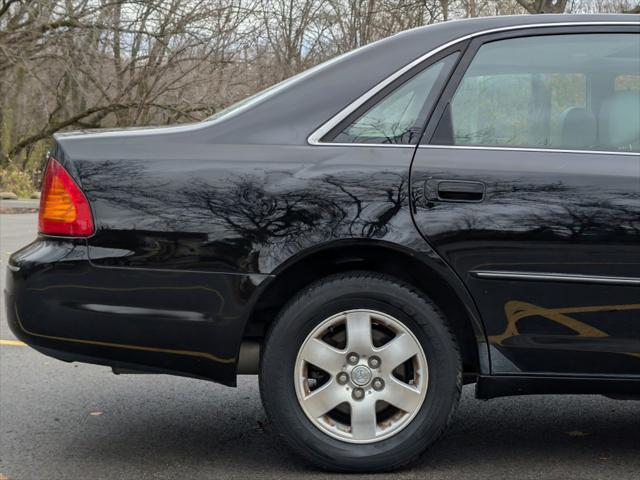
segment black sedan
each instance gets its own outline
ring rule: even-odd
[[[453,417],[463,383],[475,382],[478,398],[537,393],[598,393],[627,399],[640,395],[640,15],[599,15],[489,18],[451,22],[404,32],[334,59],[192,126],[57,134],[44,178],[38,239],[10,257],[5,301],[11,328],[22,341],[54,358],[108,365],[116,372],[171,373],[235,385],[237,374],[259,373],[263,402],[274,426],[295,451],[321,467],[345,471],[396,469],[413,460],[439,437]]]

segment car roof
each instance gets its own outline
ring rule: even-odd
[[[511,15],[480,17],[457,19],[453,19],[445,22],[417,27],[397,34],[395,35],[401,35],[408,32],[416,32],[425,31],[437,26],[445,30],[457,25],[464,25],[470,33],[492,28],[530,24],[576,23],[593,22],[629,22],[638,21],[638,15],[628,14],[545,14],[535,15],[526,14],[522,15]]]

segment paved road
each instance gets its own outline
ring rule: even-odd
[[[241,377],[236,390],[201,381],[163,376],[115,376],[105,367],[65,363],[48,358],[24,346],[0,345],[0,479],[18,480],[89,479],[195,479],[258,478],[321,479],[338,477],[313,470],[293,457],[275,437],[260,404],[257,382],[254,377]],[[613,401],[599,396],[529,397],[480,401],[473,398],[473,390],[467,386],[457,415],[446,437],[413,468],[392,476],[380,475],[375,478],[422,479],[608,479],[640,479],[640,402]],[[7,253],[28,242],[35,236],[35,215],[0,215],[2,269],[6,268]],[[11,339],[3,311],[1,339]],[[371,477],[349,476],[354,479]]]

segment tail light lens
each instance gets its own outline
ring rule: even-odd
[[[42,234],[65,236],[88,236],[94,233],[93,221],[89,204],[85,196],[73,179],[58,161],[50,156],[45,172],[41,196],[39,214],[39,230]]]

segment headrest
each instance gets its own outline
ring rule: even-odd
[[[571,107],[563,112],[560,116],[561,140],[561,147],[566,148],[583,148],[594,147],[596,143],[596,135],[597,129],[595,116],[584,108],[578,107]]]
[[[602,148],[610,148],[616,150],[628,150],[636,148],[640,145],[640,91],[622,91],[613,94],[603,102],[601,107],[598,124],[599,134],[599,143]]]

